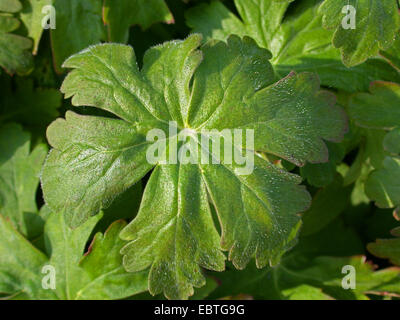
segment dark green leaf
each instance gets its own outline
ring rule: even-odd
[[[320,8],[320,12],[324,15],[323,24],[326,28],[335,30],[333,41],[334,46],[341,49],[342,56],[344,64],[348,66],[354,66],[363,62],[368,58],[376,56],[380,50],[385,50],[392,46],[396,34],[400,27],[400,17],[398,11],[398,4],[396,0],[324,0]],[[349,5],[355,9],[355,28],[344,28],[342,22],[345,18],[346,14],[342,12],[343,8]]]
[[[117,42],[126,43],[128,39],[130,26],[135,25],[139,25],[144,29],[148,29],[153,23],[160,22],[172,23],[175,21],[164,0],[104,0],[104,10],[103,17],[105,22],[108,26],[108,40],[112,42]]]
[[[27,237],[35,236],[35,232],[33,228],[35,221],[40,220],[36,203],[36,192],[39,182],[39,174],[47,152],[47,147],[43,144],[38,145],[31,151],[30,135],[22,130],[20,126],[15,124],[8,124],[0,128],[0,211],[3,216],[9,219],[18,230]]]

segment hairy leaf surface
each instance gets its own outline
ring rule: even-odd
[[[294,244],[300,224],[299,214],[309,206],[310,198],[304,187],[298,186],[301,181],[300,177],[286,172],[260,157],[256,151],[274,154],[300,165],[328,161],[328,151],[324,141],[341,141],[347,126],[343,110],[336,106],[333,95],[320,90],[317,76],[307,73],[290,75],[275,84],[268,51],[260,48],[249,38],[230,37],[227,42],[213,41],[200,48],[201,36],[193,35],[182,41],[172,41],[150,49],[145,55],[143,69],[139,70],[132,47],[111,44],[92,47],[67,59],[65,67],[74,68],[63,83],[62,90],[75,106],[88,105],[112,112],[117,118],[82,116],[68,111],[65,119],[58,119],[48,128],[48,139],[53,148],[43,169],[42,184],[46,202],[57,212],[64,213],[69,224],[76,227],[110,204],[113,198],[135,183],[155,166],[146,187],[138,216],[122,231],[121,238],[132,241],[123,249],[125,267],[132,272],[150,268],[149,288],[152,295],[163,291],[168,298],[185,298],[193,293],[193,287],[204,286],[205,280],[200,267],[219,271],[224,269],[224,256],[220,249],[229,251],[229,258],[237,268],[243,269],[254,255],[258,267],[277,263],[281,255]],[[182,145],[176,134],[168,135],[169,121],[175,121],[178,131],[188,129],[194,143],[185,146],[195,155],[194,144],[203,149],[199,142],[205,133],[200,129],[251,129],[255,131],[254,148],[249,145],[250,152],[254,153],[254,170],[246,175],[239,174],[242,166],[236,163],[198,164],[181,162],[165,164],[160,161],[155,165],[147,161],[145,151],[155,143],[146,140],[146,134],[150,129],[157,128],[166,131],[166,154],[174,153],[174,144]],[[210,204],[216,211],[222,231],[221,242],[213,222]],[[216,155],[213,149],[207,153],[212,160]],[[241,150],[243,145],[233,144],[234,149]]]

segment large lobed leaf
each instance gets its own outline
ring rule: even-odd
[[[15,227],[23,234],[29,237],[37,235],[36,227],[40,220],[36,203],[36,192],[39,182],[39,174],[47,152],[47,147],[43,144],[36,145],[31,152],[30,134],[22,130],[21,126],[14,124],[8,124],[0,127],[0,146],[1,150],[0,157],[0,213],[11,221]]]
[[[299,165],[328,161],[328,151],[324,141],[339,141],[346,130],[346,119],[342,110],[336,106],[332,95],[319,89],[319,81],[314,74],[291,74],[277,83],[273,83],[274,76],[269,62],[270,54],[259,47],[249,38],[230,37],[227,42],[213,41],[198,49],[202,39],[195,34],[182,41],[172,41],[150,49],[145,55],[143,69],[139,70],[132,47],[113,44],[94,46],[68,59],[63,66],[75,69],[64,80],[62,90],[75,106],[87,105],[106,110],[116,115],[116,119],[92,116],[81,116],[68,111],[65,119],[58,119],[48,129],[48,140],[53,148],[45,164],[42,177],[42,185],[46,202],[57,212],[64,213],[69,224],[76,227],[110,204],[113,198],[135,183],[155,166],[146,161],[146,151],[153,143],[146,141],[146,133],[154,127],[168,131],[167,125],[170,120],[176,121],[179,130],[190,127],[195,144],[200,141],[201,129],[222,129],[226,128],[255,129],[255,150],[278,155]],[[163,291],[168,298],[185,298],[193,293],[193,287],[204,286],[205,280],[200,267],[219,271],[224,269],[224,256],[220,250],[229,250],[229,258],[237,268],[244,268],[254,255],[258,267],[277,263],[281,255],[294,244],[300,224],[298,213],[308,209],[310,198],[298,176],[288,173],[265,160],[255,153],[254,172],[240,176],[240,164],[157,164],[148,181],[138,215],[121,233],[121,238],[132,241],[123,248],[125,268],[130,271],[149,270],[149,288],[152,295]],[[213,222],[210,203],[215,208],[222,230],[221,243]],[[177,137],[173,135],[166,138],[168,155]],[[216,158],[213,150],[209,156]],[[193,144],[188,147],[193,153]]]
[[[378,239],[373,243],[369,243],[367,247],[370,252],[374,255],[381,258],[386,258],[390,260],[394,264],[400,266],[400,228],[394,228],[391,233],[397,238],[389,239]]]
[[[58,0],[53,3],[56,13],[56,28],[51,30],[51,40],[54,64],[56,71],[62,73],[61,65],[63,61],[76,52],[92,44],[96,44],[105,39],[105,29],[102,20],[102,2],[98,0],[87,0],[83,1],[77,0]]]
[[[23,3],[23,8],[19,14],[22,22],[26,28],[27,32],[27,36],[33,40],[33,45],[32,52],[35,56],[38,52],[40,40],[45,29],[43,27],[43,19],[51,13],[48,10],[49,6],[53,4],[56,0],[21,0],[22,5]],[[55,12],[55,16],[56,28],[57,26],[57,12]]]
[[[240,294],[256,299],[285,300],[368,300],[371,295],[392,296],[399,296],[400,270],[396,268],[389,268],[378,270],[362,256],[346,257],[332,257],[322,256],[312,259],[297,255],[289,255],[283,259],[281,264],[275,268],[267,268],[260,270],[250,267],[243,271],[231,270],[216,275],[221,285],[211,294],[210,298],[215,299],[227,298]],[[348,290],[344,289],[342,285],[345,276],[342,272],[344,266],[353,266],[355,273],[355,288]]]
[[[43,11],[46,6],[53,5],[55,10],[55,28],[51,28],[51,43],[55,70],[59,73],[63,72],[61,65],[63,61],[73,54],[89,46],[105,41],[127,43],[129,35],[129,30],[132,25],[139,25],[145,29],[157,22],[173,23],[174,19],[164,0],[84,0],[21,0],[24,8],[20,4],[11,8],[21,10],[20,17],[27,31],[27,35],[33,39],[33,54],[37,53],[40,40],[43,34],[43,19],[52,15],[50,9]],[[1,2],[10,0],[0,0],[0,12],[1,10]]]
[[[57,109],[61,104],[61,95],[59,91],[55,89],[34,88],[33,80],[22,78],[16,78],[14,82],[10,77],[0,77],[0,84],[4,91],[0,98],[0,125],[12,121],[18,122],[36,133],[38,130],[40,133],[45,132],[47,125],[55,119],[59,115]]]

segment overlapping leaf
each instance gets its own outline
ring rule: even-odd
[[[369,175],[365,185],[365,191],[369,198],[375,201],[378,206],[391,208],[400,204],[399,191],[400,185],[399,181],[400,175],[400,161],[398,157],[398,148],[395,141],[399,141],[396,134],[398,129],[394,128],[400,126],[400,87],[397,83],[377,82],[371,84],[370,93],[361,93],[357,94],[350,100],[349,113],[359,126],[391,130],[395,130],[385,134],[378,147],[382,151],[375,152],[375,156],[380,158],[375,166],[376,170]],[[384,146],[387,149],[386,158],[383,150]]]
[[[380,59],[372,59],[361,65],[351,68],[344,66],[341,60],[339,51],[332,46],[331,42],[333,31],[322,28],[322,16],[317,12],[321,1],[313,0],[296,3],[296,8],[284,17],[288,5],[288,1],[258,0],[254,1],[234,0],[241,19],[231,12],[220,1],[213,1],[209,4],[203,4],[188,11],[186,16],[188,25],[196,32],[202,33],[206,39],[217,39],[224,40],[231,34],[248,35],[254,38],[259,45],[270,50],[273,56],[272,62],[276,70],[281,77],[285,76],[292,70],[317,72],[323,85],[350,91],[366,90],[372,80],[400,80],[398,72]]]
[[[392,229],[392,234],[398,238],[390,239],[380,239],[376,240],[376,242],[368,244],[368,250],[374,255],[381,258],[385,258],[390,260],[394,264],[400,266],[400,239],[397,237],[400,237],[400,228]]]
[[[75,300],[86,299],[120,299],[147,290],[147,272],[127,273],[122,266],[122,258],[118,252],[124,243],[118,236],[119,232],[127,224],[121,220],[112,224],[105,234],[97,233],[84,257],[85,246],[92,231],[101,215],[92,218],[78,228],[71,230],[65,223],[62,215],[51,212],[45,225],[46,253],[41,252],[14,229],[10,222],[0,215],[0,292],[12,299],[71,299]]]
[[[343,159],[345,155],[345,150],[343,145],[331,143],[327,143],[328,148],[330,157],[329,162],[325,163],[317,164],[308,164],[300,169],[301,176],[307,180],[309,184],[318,187],[325,187],[331,184],[334,180],[336,173],[336,167]]]
[[[293,74],[273,84],[274,75],[268,60],[271,55],[248,38],[229,37],[227,43],[214,41],[198,49],[202,39],[199,35],[193,35],[183,41],[172,41],[151,49],[145,54],[143,70],[138,69],[132,48],[120,45],[102,45],[89,48],[67,60],[64,67],[74,68],[63,83],[62,90],[75,106],[90,105],[114,113],[118,119],[78,115],[68,111],[65,119],[56,120],[48,129],[48,139],[53,148],[45,164],[42,179],[45,200],[56,212],[65,212],[68,223],[78,226],[102,208],[108,206],[114,197],[139,180],[155,166],[147,161],[146,152],[153,142],[146,141],[146,133],[155,127],[167,133],[165,153],[174,153],[174,142],[178,143],[176,135],[168,136],[168,121],[175,121],[179,130],[190,129],[192,139],[199,142],[204,129],[253,129],[255,133],[255,150],[278,155],[299,165],[327,161],[328,151],[323,140],[340,141],[346,129],[346,120],[343,111],[334,105],[334,97],[319,89],[319,82],[314,74]],[[138,215],[133,222],[124,229],[121,236],[130,242],[123,250],[125,267],[130,271],[138,271],[150,268],[149,287],[151,293],[164,292],[168,298],[185,298],[193,293],[193,287],[201,286],[205,283],[200,267],[223,271],[225,258],[220,249],[229,250],[229,258],[237,268],[244,268],[254,255],[258,267],[277,263],[281,255],[294,244],[300,220],[296,214],[307,209],[310,200],[308,193],[298,185],[301,179],[278,168],[255,154],[254,169],[249,175],[240,175],[241,164],[157,164],[146,187]],[[212,219],[209,199],[217,212],[222,230],[221,244]],[[194,152],[192,143],[188,150]],[[232,194],[240,195],[232,199]]]
[[[106,0],[104,3],[104,13],[103,17],[105,22],[108,26],[108,40],[112,42],[117,42],[126,43],[128,39],[130,26],[135,25],[139,25],[145,29],[157,22],[162,22],[171,23],[174,21],[171,13],[169,10],[167,5],[164,0]]]
[[[21,19],[27,30],[28,36],[33,39],[33,54],[37,53],[39,43],[43,33],[43,20],[48,17],[54,20],[50,23],[50,19],[46,22],[51,26],[51,43],[55,69],[59,73],[63,72],[61,65],[63,61],[73,54],[89,46],[105,41],[127,43],[130,25],[139,25],[145,29],[157,22],[173,23],[173,17],[164,0],[114,0],[110,1],[94,0],[83,1],[79,0],[23,0],[23,9],[20,14]]]
[[[302,235],[309,235],[318,232],[331,222],[340,214],[343,212],[347,205],[349,200],[351,188],[343,186],[343,180],[337,172],[333,182],[324,188],[322,188],[314,195],[312,204],[309,210],[304,213],[302,217],[304,224],[302,231]]]
[[[45,29],[44,30],[43,20],[47,17],[54,19],[56,21],[52,21],[57,28],[57,13],[58,12],[54,11],[54,16],[51,15],[51,6],[55,0],[20,0],[23,5],[23,9],[20,13],[20,18],[22,22],[26,28],[27,32],[27,36],[33,40],[33,46],[32,51],[35,56],[38,52],[40,40]],[[51,21],[47,21],[48,24]]]
[[[305,263],[301,258],[293,255],[287,257],[279,267],[260,270],[251,267],[244,271],[231,270],[217,276],[221,284],[211,296],[211,298],[220,298],[240,294],[248,295],[256,299],[313,300],[329,300],[333,299],[348,300],[358,299],[363,300],[369,299],[369,295],[380,295],[397,296],[400,291],[400,272],[397,267],[374,271],[374,266],[367,262],[365,257],[342,258],[338,257],[319,257]],[[346,291],[342,285],[345,274],[341,273],[344,266],[352,266],[355,271],[355,288]]]
[[[0,1],[0,11],[14,13],[20,11],[22,8],[22,6],[19,0],[4,0]]]
[[[391,47],[384,51],[381,51],[380,54],[384,57],[391,63],[399,70],[400,70],[400,37],[398,34],[395,39],[394,43]]]
[[[371,85],[368,93],[360,93],[353,96],[350,103],[349,114],[352,119],[354,119],[359,126],[370,128],[391,129],[400,125],[400,85],[395,83],[375,81]]]
[[[8,73],[12,74],[16,73],[21,74],[27,74],[32,68],[32,56],[29,50],[31,48],[32,44],[31,40],[22,36],[11,33],[20,27],[20,21],[11,14],[21,10],[23,5],[17,0],[0,0],[0,67],[4,68]]]
[[[61,106],[61,95],[59,91],[55,89],[38,89],[34,88],[32,79],[16,78],[14,82],[8,77],[0,77],[0,84],[5,93],[0,96],[0,125],[11,121],[18,122],[33,131],[39,131],[40,133],[44,133],[47,125],[55,119],[58,115],[57,109]]]
[[[57,72],[62,73],[61,65],[69,56],[85,48],[90,45],[99,43],[105,39],[105,29],[102,20],[102,1],[98,0],[88,0],[84,1],[78,0],[58,0],[53,3],[56,14],[56,28],[51,30],[51,39],[54,62],[55,67]]]
[[[36,192],[39,182],[39,174],[47,152],[47,147],[43,144],[37,145],[31,152],[31,147],[30,134],[23,131],[19,125],[13,124],[10,124],[0,127],[0,212],[4,217],[8,218],[19,231],[26,236],[31,237],[37,236],[37,228],[41,223],[36,202]]]
[[[397,0],[387,0],[383,1],[379,0],[324,0],[320,8],[320,12],[324,15],[323,23],[326,28],[335,30],[333,38],[333,45],[341,50],[343,60],[344,64],[350,67],[364,62],[368,58],[376,56],[380,50],[388,49],[392,46],[396,34],[400,28],[400,20],[398,4]],[[351,6],[354,10],[354,17],[355,23],[354,28],[342,27],[348,23],[346,14],[351,14],[351,10],[343,10],[347,6]]]

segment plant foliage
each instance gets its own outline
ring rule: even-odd
[[[148,293],[159,299],[237,299],[400,299],[400,212],[400,6],[397,0],[191,0],[0,0],[0,298],[13,299],[75,300],[152,298]],[[224,130],[254,132],[254,141],[233,139],[231,144],[222,143]],[[243,175],[244,163],[228,162],[227,150],[252,162],[252,170]],[[355,270],[354,286],[350,290],[343,285],[347,270]],[[148,138],[155,129],[166,134],[153,140]],[[158,155],[155,162],[149,161],[148,154]]]

